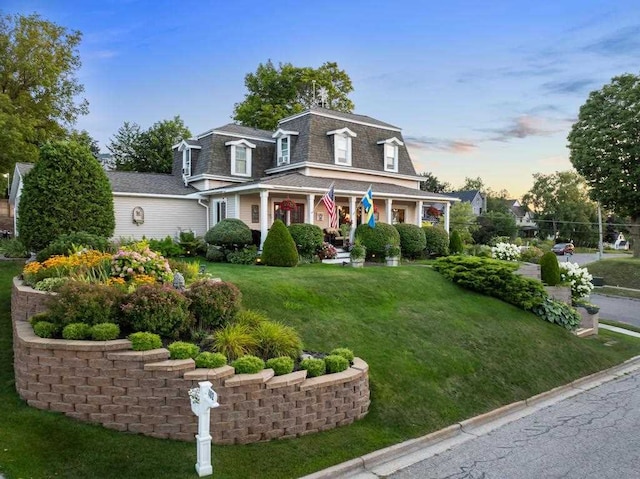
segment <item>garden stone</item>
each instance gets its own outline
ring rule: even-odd
[[[184,277],[181,273],[177,272],[174,275],[173,283],[173,287],[177,290],[180,291],[184,291],[185,289],[185,281]]]

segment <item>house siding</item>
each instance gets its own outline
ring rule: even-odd
[[[414,189],[419,189],[417,180],[413,180],[382,176],[373,174],[351,172],[342,170],[342,171],[327,170],[323,169],[309,167],[305,169],[304,174],[308,176],[334,178],[338,175],[342,179],[348,180],[367,181],[372,183],[375,192],[375,183],[382,183],[391,184]]]
[[[198,236],[206,234],[206,209],[194,199],[186,199],[114,196],[114,205],[116,225],[114,234],[115,238],[123,237],[139,239],[143,237],[159,239],[169,236],[173,237],[181,230],[194,230]],[[132,220],[132,210],[138,206],[144,208],[144,224],[136,225]]]

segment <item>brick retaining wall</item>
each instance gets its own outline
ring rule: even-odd
[[[169,352],[165,348],[141,352],[132,351],[129,340],[96,342],[38,338],[27,320],[31,315],[46,310],[46,301],[49,294],[35,291],[15,279],[12,295],[12,309],[15,377],[17,393],[32,407],[60,412],[79,420],[98,423],[115,430],[133,432],[155,437],[192,441],[197,431],[197,418],[191,411],[187,391],[200,381],[209,380],[218,394],[219,407],[211,410],[211,435],[215,444],[249,443],[277,438],[291,438],[348,424],[367,415],[369,403],[368,365],[359,358],[344,372],[306,379],[306,371],[299,371],[283,376],[274,376],[273,370],[267,369],[255,374],[236,374],[230,365],[215,369],[196,369],[193,360],[169,360]]]

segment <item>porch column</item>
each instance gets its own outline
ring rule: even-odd
[[[349,239],[350,243],[353,243],[355,235],[355,230],[357,226],[356,205],[356,196],[349,196],[349,208],[351,219],[351,226],[349,235]]]
[[[422,217],[424,202],[422,201],[418,201],[417,206],[418,206],[418,210],[416,216],[416,222],[417,226],[421,227],[422,225]]]
[[[450,228],[450,203],[448,202],[444,204],[444,219],[445,223],[444,224],[444,228],[449,234]]]
[[[268,233],[268,192],[269,191],[265,190],[260,192],[260,227],[261,235],[260,250],[262,250],[262,247]]]
[[[390,198],[386,200],[386,221],[388,224],[392,224],[393,217],[392,216],[392,206],[393,200]]]
[[[314,212],[315,204],[315,195],[313,194],[309,194],[308,196],[307,194],[308,212],[308,223],[311,224],[315,224],[315,210]]]

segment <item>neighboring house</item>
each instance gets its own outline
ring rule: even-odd
[[[505,199],[504,202],[507,207],[508,212],[512,214],[516,220],[516,224],[520,232],[519,236],[524,237],[534,237],[538,229],[537,225],[533,219],[533,214],[516,199]]]
[[[450,192],[450,196],[457,198],[461,201],[470,203],[472,207],[472,210],[475,216],[479,216],[486,212],[487,208],[486,201],[486,195],[478,190],[465,190],[451,193]]]
[[[154,175],[124,172],[107,172],[113,188],[116,213],[116,236],[157,237],[177,234],[178,228],[195,230],[198,235],[225,218],[241,218],[251,229],[260,230],[263,242],[274,220],[279,218],[288,223],[312,223],[324,229],[330,227],[329,216],[321,199],[333,184],[340,223],[351,224],[350,237],[365,217],[360,202],[368,187],[372,189],[377,221],[389,223],[412,223],[420,226],[430,205],[441,211],[444,227],[448,230],[450,204],[459,200],[453,196],[420,191],[421,178],[416,173],[399,128],[367,116],[339,112],[321,108],[313,108],[281,120],[276,131],[267,131],[231,124],[212,129],[175,145],[172,175]],[[12,189],[12,199],[19,204],[21,175]],[[144,209],[144,224],[135,223],[136,207]]]

